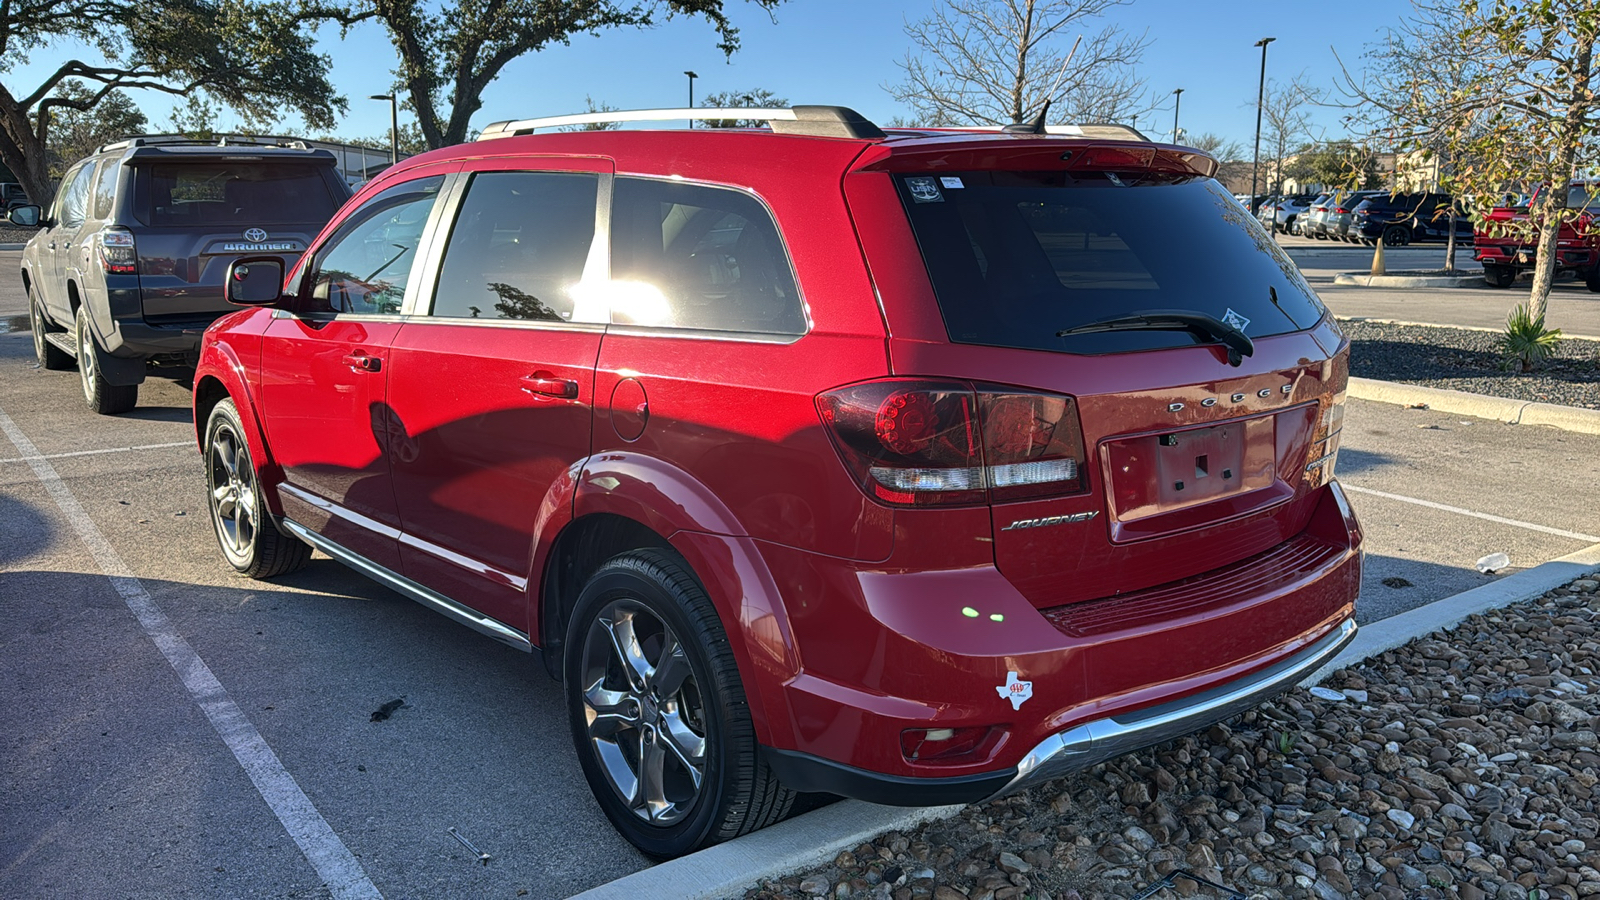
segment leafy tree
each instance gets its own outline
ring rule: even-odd
[[[905,76],[902,82],[885,87],[896,99],[910,107],[916,120],[929,126],[1015,124],[1035,117],[1048,101],[1052,120],[1068,122],[1121,121],[1149,108],[1144,81],[1135,72],[1150,41],[1143,35],[1130,35],[1114,24],[1104,26],[1092,36],[1084,37],[1080,31],[1128,0],[943,0],[932,15],[905,26],[914,47],[899,64]],[[1062,45],[1073,32],[1080,32],[1070,48]]]
[[[713,93],[704,98],[702,106],[706,108],[725,109],[748,108],[780,108],[789,106],[789,101],[765,89],[756,88],[748,91],[728,91]],[[706,126],[714,128],[748,128],[761,127],[766,124],[765,120],[751,119],[717,120],[705,120]]]
[[[54,119],[49,130],[49,142],[47,148],[49,177],[54,180],[59,179],[71,164],[97,150],[101,145],[134,135],[145,133],[149,120],[123,91],[111,91],[99,103],[81,110],[73,106],[61,106],[49,113]],[[54,95],[76,102],[87,104],[93,93],[81,81],[70,79],[60,83]]]
[[[1348,139],[1340,139],[1316,146],[1308,145],[1283,170],[1283,175],[1302,182],[1319,184],[1327,188],[1337,190],[1376,189],[1381,182],[1375,154],[1368,148]]]
[[[633,5],[612,0],[461,0],[440,7],[417,0],[305,0],[304,13],[335,19],[347,28],[361,22],[378,21],[385,27],[399,57],[399,90],[407,97],[428,147],[437,148],[467,140],[471,118],[482,106],[482,93],[513,60],[556,44],[567,44],[574,34],[594,34],[615,27],[649,27],[659,19],[677,15],[700,16],[712,23],[719,37],[719,49],[730,55],[738,48],[738,31],[725,15],[724,0],[641,0]],[[747,0],[763,9],[774,9],[782,0]]]
[[[623,123],[619,122],[596,122],[562,127],[560,131],[602,131],[617,130],[621,128]],[[586,112],[591,113],[602,113],[617,112],[618,108],[602,102],[597,102],[587,94],[585,98]]]
[[[189,97],[184,105],[175,108],[169,118],[170,133],[182,135],[195,140],[212,141],[224,130],[219,127],[219,112],[218,106],[200,93]]]
[[[58,110],[89,111],[119,89],[144,88],[186,96],[201,91],[235,108],[287,105],[316,127],[329,127],[346,104],[326,78],[330,60],[313,52],[307,17],[284,0],[9,0],[0,9],[0,161],[12,170],[31,199],[44,205],[54,196],[47,148]],[[33,51],[70,42],[84,42],[100,59],[69,59],[35,86],[17,84],[9,72]],[[71,78],[86,86],[87,96],[63,96],[58,89]]]

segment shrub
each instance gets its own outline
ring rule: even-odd
[[[1519,363],[1521,372],[1529,372],[1556,354],[1562,340],[1560,329],[1546,330],[1544,314],[1535,317],[1531,316],[1527,303],[1514,308],[1508,316],[1506,330],[1499,340],[1499,348],[1505,369]]]

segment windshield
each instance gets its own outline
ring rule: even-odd
[[[1182,331],[1143,331],[1057,336],[1057,331],[1112,317],[1156,310],[1195,311],[1238,326],[1253,339],[1312,327],[1325,313],[1320,301],[1270,235],[1212,179],[1184,178],[1142,181],[1101,173],[1025,172],[993,171],[898,175],[897,180],[952,342],[1094,354],[1190,345],[1203,339]]]
[[[150,166],[141,219],[151,226],[254,226],[302,224],[322,225],[330,218],[344,197],[335,197],[324,174],[325,166],[302,164],[276,164],[252,161],[160,164]]]

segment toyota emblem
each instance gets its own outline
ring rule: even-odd
[[[246,240],[253,243],[261,243],[266,241],[269,235],[264,229],[258,227],[245,230],[243,235]]]

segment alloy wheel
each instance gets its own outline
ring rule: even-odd
[[[583,645],[579,672],[588,743],[611,787],[635,815],[654,826],[671,825],[686,816],[699,797],[706,774],[708,738],[703,698],[684,646],[663,619],[637,600],[625,598],[610,601],[591,622]]]
[[[225,425],[214,432],[210,445],[207,463],[210,492],[210,504],[214,522],[224,550],[233,559],[247,559],[258,531],[258,511],[253,471],[246,446],[232,427]]]
[[[42,361],[45,357],[46,349],[46,340],[44,336],[45,324],[37,302],[30,299],[29,308],[31,329],[36,358]]]
[[[93,407],[96,401],[95,384],[98,374],[95,367],[95,356],[93,338],[82,317],[80,315],[78,333],[78,363],[83,391],[86,401]]]

